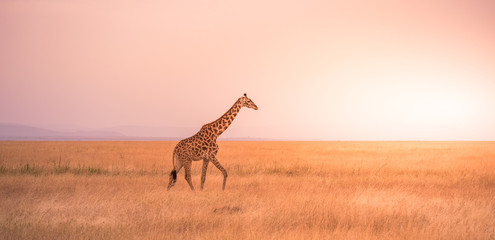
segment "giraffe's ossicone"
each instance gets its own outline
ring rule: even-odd
[[[194,135],[188,138],[181,140],[176,146],[173,153],[173,166],[174,168],[170,174],[168,189],[175,185],[178,173],[183,166],[185,170],[185,178],[192,190],[194,190],[191,178],[191,167],[192,161],[196,161],[203,160],[203,165],[201,179],[201,189],[203,189],[208,165],[210,161],[221,171],[224,177],[222,188],[224,191],[227,178],[227,172],[221,165],[216,157],[218,150],[218,146],[216,142],[218,136],[224,132],[230,125],[242,107],[251,108],[255,110],[259,110],[255,103],[244,94],[244,96],[240,97],[229,110],[216,120],[210,123],[203,125],[201,129]]]

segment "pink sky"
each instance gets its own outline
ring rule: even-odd
[[[219,117],[246,91],[261,110],[244,109],[222,137],[254,137],[284,139],[315,140],[495,140],[495,2],[488,0],[458,1],[166,1],[69,1],[59,0],[27,1],[7,0],[0,3],[0,121],[38,126],[78,126],[86,128],[103,128],[122,125],[185,127],[195,129]],[[183,132],[185,137],[195,132]]]

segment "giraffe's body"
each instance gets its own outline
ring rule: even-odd
[[[218,152],[218,146],[216,142],[218,136],[224,132],[230,125],[243,106],[257,110],[257,106],[244,93],[244,96],[238,99],[230,109],[218,119],[210,123],[203,125],[201,129],[194,135],[188,138],[181,140],[176,146],[173,153],[174,170],[171,173],[168,188],[169,189],[176,183],[176,175],[183,166],[185,170],[185,178],[192,190],[194,190],[191,178],[191,167],[192,161],[196,161],[203,160],[203,164],[201,180],[201,189],[203,189],[207,169],[209,162],[212,162],[222,173],[224,177],[222,189],[225,189],[227,175],[226,171],[217,160],[216,155]]]

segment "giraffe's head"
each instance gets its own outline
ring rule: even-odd
[[[241,104],[242,107],[246,107],[251,108],[255,110],[258,110],[258,108],[254,102],[249,98],[248,98],[246,93],[245,92],[244,96],[242,96],[239,100]]]

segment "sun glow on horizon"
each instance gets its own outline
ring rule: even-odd
[[[444,127],[466,124],[469,118],[477,115],[476,110],[481,103],[479,102],[466,84],[462,85],[447,81],[446,78],[442,79],[429,79],[428,76],[416,77],[421,80],[414,81],[414,88],[409,84],[409,89],[398,94],[395,105],[400,109],[399,114],[403,120],[417,126]]]
[[[474,109],[475,106],[468,107],[472,104],[457,96],[450,95],[447,93],[437,92],[433,94],[429,93],[424,94],[420,97],[412,99],[408,104],[410,112],[409,116],[411,120],[414,119],[414,122],[432,125],[447,125],[462,121],[467,119],[471,113],[470,109]]]

